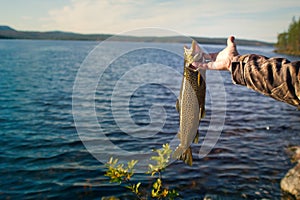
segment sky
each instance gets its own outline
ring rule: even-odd
[[[277,34],[287,30],[294,15],[297,20],[300,16],[300,0],[196,0],[86,0],[0,0],[0,25],[7,25],[18,30],[41,31],[52,31],[56,30],[81,33],[99,33],[118,34],[127,33],[134,30],[152,27],[175,32],[180,35],[206,37],[225,37],[232,35],[240,39],[252,39],[273,42],[277,42]],[[171,33],[166,31],[166,35]],[[148,35],[144,31],[143,35]],[[164,34],[163,30],[160,34]]]

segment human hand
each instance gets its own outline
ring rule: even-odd
[[[222,51],[215,53],[211,53],[204,56],[206,58],[210,60],[211,61],[207,63],[197,62],[193,62],[192,65],[196,67],[199,67],[204,69],[215,70],[226,70],[231,71],[231,63],[237,60],[237,57],[239,54],[236,48],[236,45],[234,41],[235,40],[234,36],[229,36],[227,40],[227,47],[222,50]]]

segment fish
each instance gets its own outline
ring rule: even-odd
[[[192,154],[191,146],[192,142],[198,143],[199,133],[198,128],[201,120],[205,115],[205,106],[206,84],[205,80],[206,78],[206,70],[192,66],[192,62],[196,61],[198,62],[204,59],[204,55],[201,50],[201,49],[195,40],[193,40],[190,50],[186,45],[184,48],[184,65],[183,76],[181,85],[180,94],[176,102],[176,110],[178,111],[180,120],[179,127],[178,136],[180,143],[174,151],[173,158],[183,160],[187,164],[191,166],[193,161]]]

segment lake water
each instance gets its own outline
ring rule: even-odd
[[[0,40],[0,150],[1,154],[0,173],[0,199],[100,199],[104,196],[114,196],[124,199],[135,199],[129,192],[121,186],[109,183],[109,179],[104,176],[105,168],[103,163],[111,156],[118,157],[122,160],[139,159],[141,164],[145,164],[154,148],[160,148],[162,144],[175,142],[179,124],[179,116],[175,109],[175,104],[181,80],[183,44],[108,42],[93,51],[98,42],[63,41]],[[281,179],[292,166],[285,150],[287,146],[300,145],[300,113],[293,107],[264,96],[244,87],[232,84],[230,74],[226,72],[207,71],[207,83],[208,83],[206,116],[200,126],[200,143],[193,145],[194,162],[192,168],[179,161],[172,161],[163,173],[163,179],[166,186],[177,190],[183,199],[201,199],[210,195],[214,199],[280,199],[282,195],[279,184]],[[271,48],[238,46],[239,53],[256,53],[268,56],[281,56],[272,52]],[[151,185],[151,179],[142,173],[138,173],[133,181],[140,181],[146,185]],[[224,45],[202,45],[208,52],[221,50]],[[212,150],[200,155],[199,150],[205,145]],[[144,166],[140,165],[137,172],[142,172]],[[300,57],[287,57],[292,61]],[[205,135],[212,136],[210,140]]]

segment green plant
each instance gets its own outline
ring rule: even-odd
[[[151,173],[151,176],[155,175],[157,172],[159,176],[161,176],[160,172],[164,170],[166,168],[170,158],[172,151],[170,148],[169,144],[164,144],[162,147],[162,149],[154,150],[158,155],[159,156],[152,156],[151,159],[152,160],[156,161],[156,165],[149,164],[149,171],[146,173]]]
[[[124,167],[124,164],[118,164],[118,159],[114,159],[112,156],[109,161],[106,163],[106,167],[108,168],[105,174],[105,176],[111,177],[110,178],[110,182],[115,183],[122,184],[122,182],[125,186],[125,187],[129,189],[139,197],[140,192],[139,191],[139,187],[141,184],[140,182],[136,184],[131,183],[130,180],[134,173],[134,167],[138,161],[136,160],[131,160],[131,161],[127,163],[127,167]]]
[[[125,182],[130,180],[130,179],[134,173],[134,165],[138,162],[137,160],[133,160],[127,163],[127,167],[125,168],[124,169],[124,164],[118,164],[117,166],[118,160],[119,159],[113,159],[113,157],[112,156],[108,162],[107,162],[106,166],[108,169],[106,172],[105,176],[107,176],[111,178],[110,181],[113,182],[119,183],[119,184],[125,181]]]
[[[151,178],[152,177],[156,176],[154,183],[152,184],[151,193],[150,193],[152,198],[161,199],[173,199],[180,195],[178,193],[175,189],[171,190],[164,187],[162,181],[162,176],[161,172],[165,170],[169,161],[172,151],[170,148],[169,144],[163,144],[162,149],[154,150],[158,155],[156,156],[152,156],[151,158],[156,164],[149,164],[149,170],[146,174],[151,174]],[[138,161],[134,160],[128,162],[126,168],[124,164],[118,164],[118,159],[110,158],[106,165],[107,169],[105,176],[110,177],[110,181],[116,183],[122,184],[132,192],[140,199],[147,199],[148,196],[151,196],[146,192],[142,192],[141,187],[141,181],[135,184],[130,180],[134,174],[134,167]],[[143,191],[148,191],[145,187]]]

